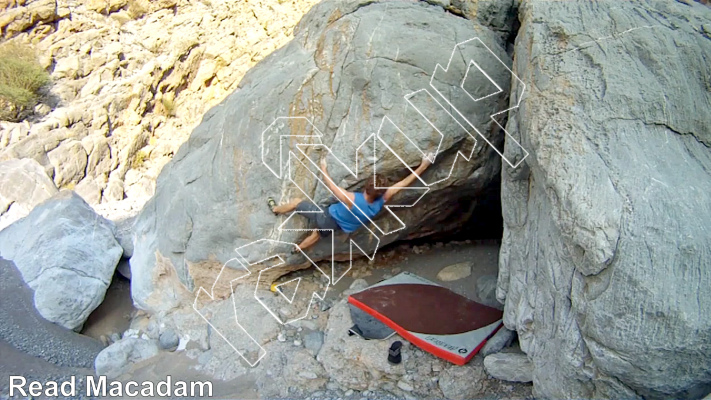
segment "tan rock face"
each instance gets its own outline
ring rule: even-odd
[[[6,4],[0,3],[0,7],[3,11],[0,17],[0,28],[3,37],[8,38],[14,36],[35,25],[42,25],[50,23],[54,21],[58,18],[57,11],[57,5],[55,0],[31,0],[19,1],[13,0]],[[44,27],[36,27],[42,29]]]
[[[85,3],[85,7],[90,10],[101,13],[107,15],[113,12],[115,12],[127,6],[128,2],[127,0],[87,0]]]
[[[237,2],[224,0],[198,1],[176,0],[90,0],[79,2],[67,0],[15,0],[1,3],[0,27],[2,35],[34,46],[42,64],[53,74],[48,104],[56,110],[27,126],[28,133],[20,135],[17,126],[0,126],[0,159],[34,158],[62,185],[78,184],[87,175],[87,181],[81,187],[91,187],[91,200],[96,201],[96,189],[102,191],[98,201],[138,196],[141,204],[151,193],[154,179],[199,122],[206,111],[231,93],[249,68],[290,39],[295,25],[317,0],[295,1],[272,0]],[[73,161],[70,172],[55,163],[66,148],[83,152],[81,174]],[[130,182],[123,182],[128,170],[133,170]],[[59,148],[63,149],[50,158],[46,153]],[[32,145],[20,143],[31,138]]]

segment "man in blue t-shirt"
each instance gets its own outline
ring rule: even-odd
[[[415,171],[399,182],[389,187],[382,177],[370,177],[367,182],[362,192],[350,192],[337,186],[328,174],[325,157],[321,162],[321,169],[327,185],[340,201],[329,206],[327,212],[321,212],[317,206],[309,201],[297,198],[285,204],[277,206],[273,198],[268,199],[269,208],[277,215],[286,213],[296,210],[315,223],[318,230],[313,232],[297,246],[302,250],[312,247],[320,238],[330,236],[330,230],[340,229],[347,233],[355,232],[361,225],[366,224],[376,216],[390,199],[401,190],[414,182],[431,164],[432,155],[426,155]]]

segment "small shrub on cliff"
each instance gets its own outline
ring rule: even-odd
[[[176,112],[176,106],[174,101],[170,99],[166,98],[162,98],[164,99],[161,99],[161,103],[165,111],[166,116],[170,117],[174,117],[176,115],[175,110]]]
[[[27,111],[34,107],[40,96],[40,90],[50,82],[49,74],[40,66],[35,53],[30,47],[14,43],[6,43],[0,47],[0,103],[2,107],[0,111],[0,119],[7,120],[18,120]]]
[[[141,150],[140,150],[138,151],[137,151],[131,164],[132,169],[138,169],[142,166],[146,159],[147,159],[148,155],[145,151]]]
[[[144,4],[142,0],[130,0],[129,3],[128,10],[127,10],[130,17],[135,20],[140,18],[147,14],[149,10]]]

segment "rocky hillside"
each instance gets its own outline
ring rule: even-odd
[[[4,3],[0,25],[5,40],[34,46],[43,67],[50,71],[52,82],[42,102],[35,107],[35,113],[22,123],[0,122],[0,161],[18,158],[32,158],[41,165],[58,188],[72,188],[91,204],[105,203],[99,209],[108,215],[120,211],[134,214],[153,193],[156,178],[164,164],[169,161],[208,109],[232,92],[249,68],[289,40],[294,26],[316,0],[278,1],[93,0],[89,1],[59,0],[18,0]],[[19,208],[7,210],[3,226],[27,213]],[[115,203],[128,197],[129,202]]]

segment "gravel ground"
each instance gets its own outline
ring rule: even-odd
[[[370,391],[367,393],[358,393],[354,392],[348,395],[341,391],[324,391],[322,392],[318,392],[307,398],[307,400],[358,400],[362,399],[369,400],[402,400],[402,398],[388,392],[380,391]],[[412,399],[416,399],[413,395]]]
[[[25,377],[28,381],[36,380],[42,382],[52,381],[63,382],[76,375],[78,392],[83,392],[83,377],[93,374],[93,365],[95,357],[103,348],[102,344],[98,341],[71,331],[43,319],[33,306],[33,291],[23,283],[21,275],[12,262],[0,258],[0,398],[8,398],[10,376],[17,375]]]

